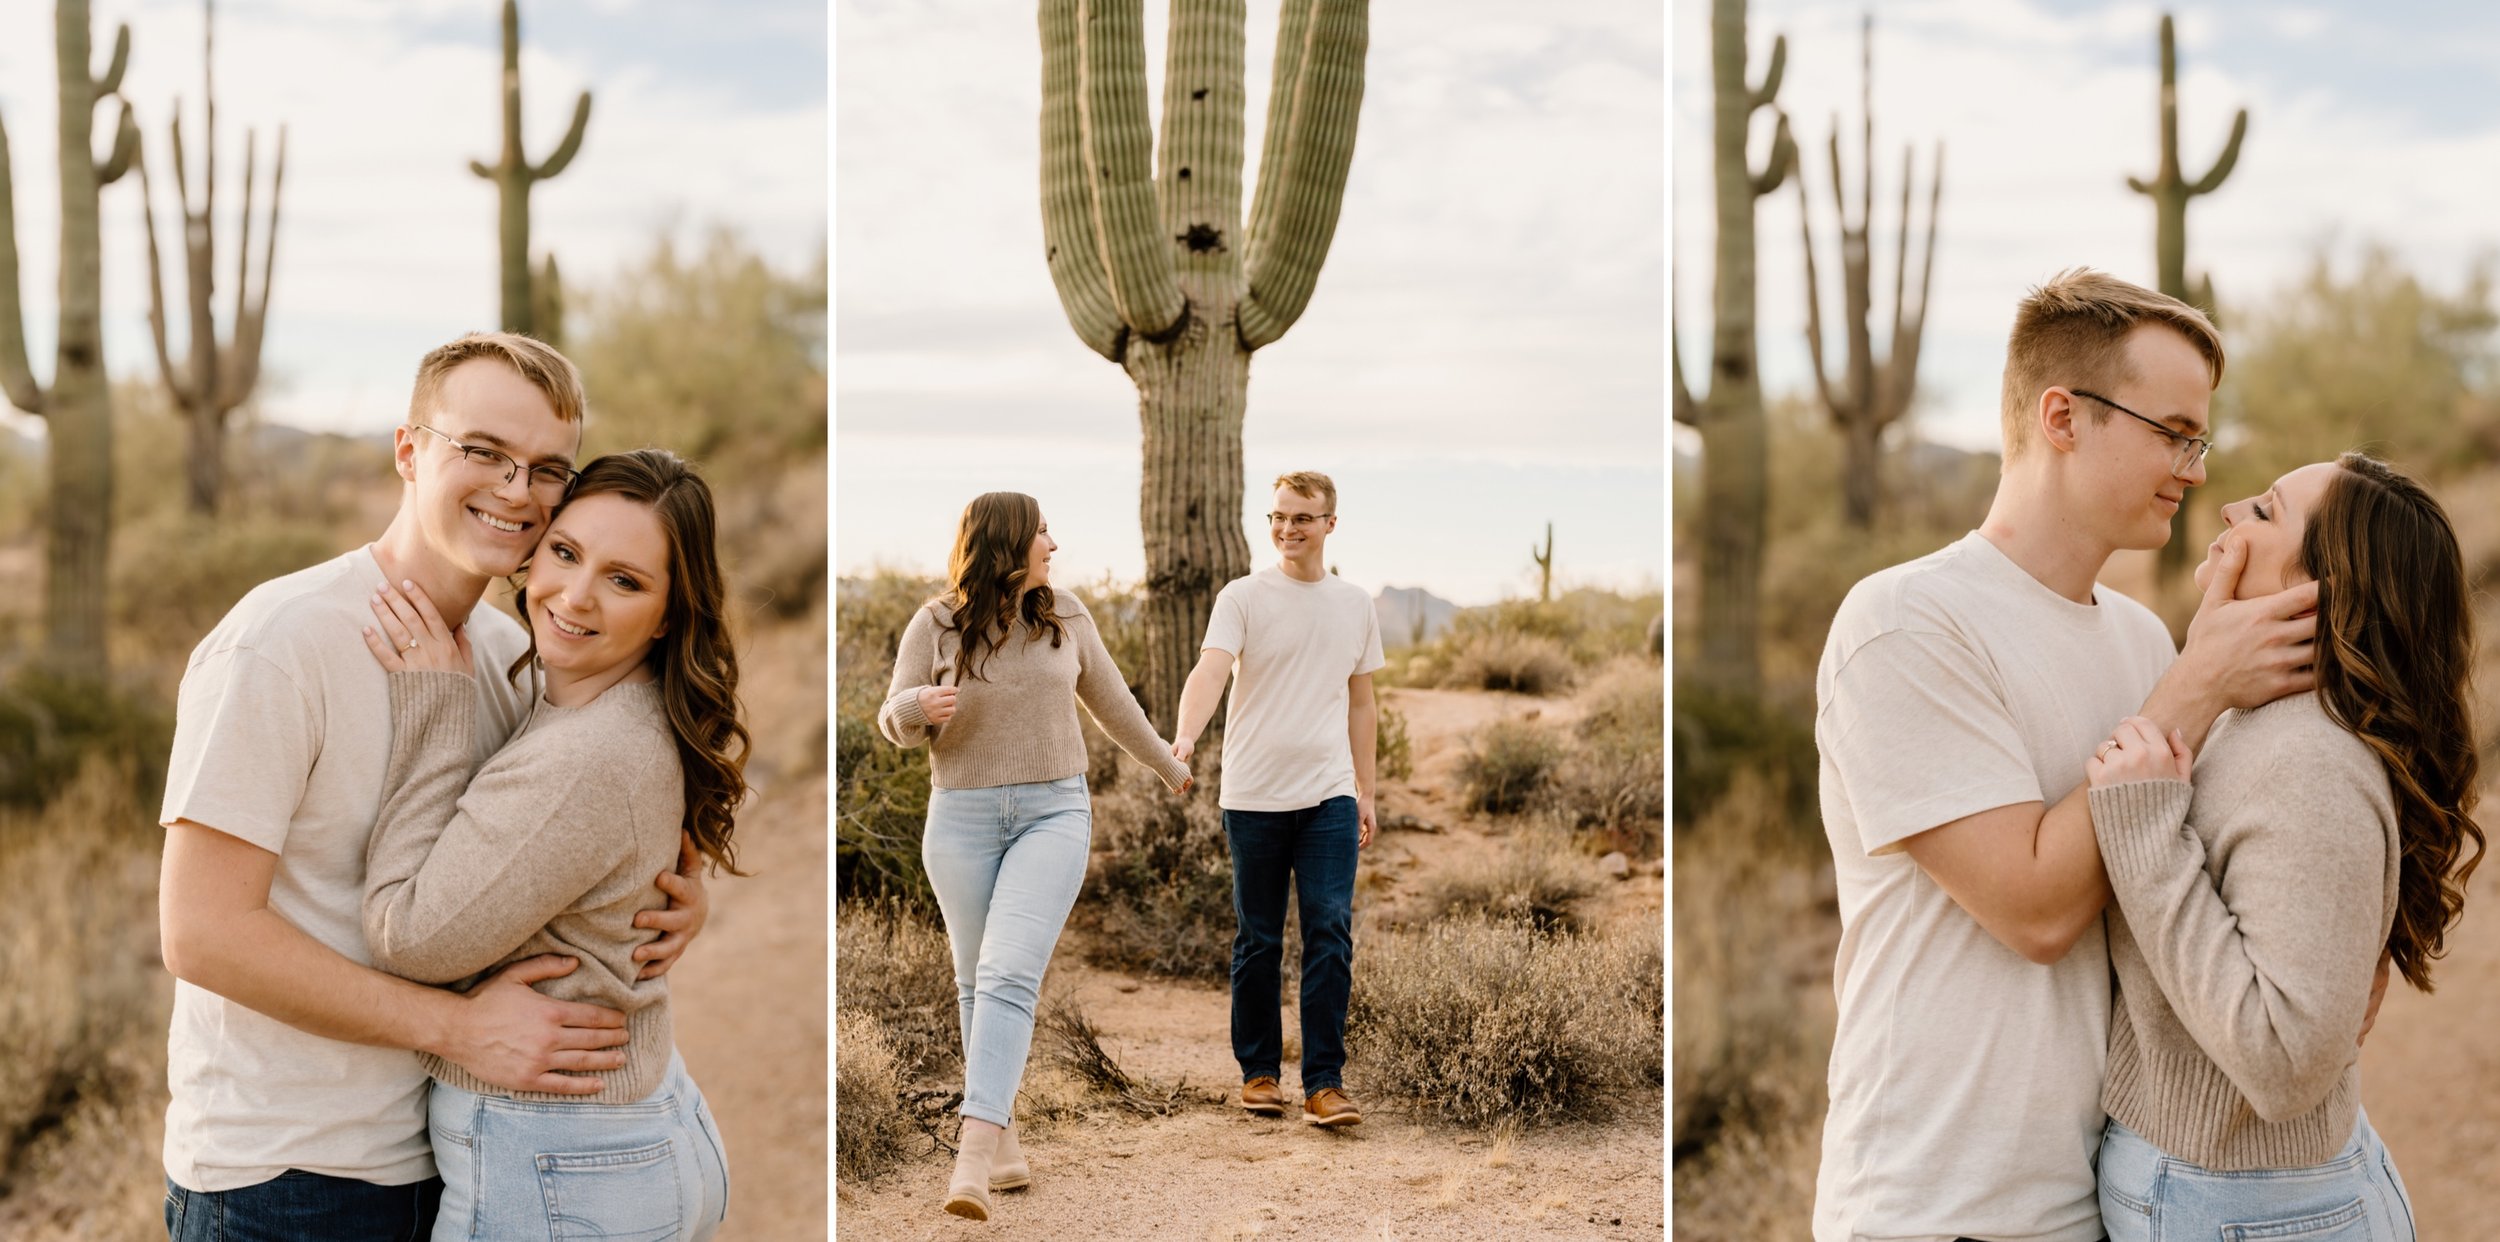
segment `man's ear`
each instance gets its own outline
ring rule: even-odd
[[[394,431],[394,463],[396,472],[406,482],[413,483],[415,471],[414,462],[416,443],[412,428],[404,423]]]
[[[2042,390],[2035,409],[2035,422],[2043,440],[2053,451],[2072,452],[2077,448],[2075,425],[2077,405],[2072,393],[2065,388],[2053,386]]]

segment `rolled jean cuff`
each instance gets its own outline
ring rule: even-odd
[[[978,1119],[1003,1127],[1012,1123],[1012,1115],[994,1115],[999,1111],[985,1106],[978,1106],[967,1100],[959,1111],[961,1116],[971,1119]]]

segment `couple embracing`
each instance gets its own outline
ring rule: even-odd
[[[703,862],[729,867],[747,749],[708,486],[674,455],[652,448],[602,457],[577,469],[585,396],[571,361],[527,336],[465,335],[424,356],[394,449],[401,504],[374,543],[251,590],[195,649],[183,675],[162,821],[167,833],[160,890],[163,955],[178,981],[169,1047],[165,1218],[173,1242],[710,1236],[727,1209],[728,1175],[718,1128],[673,1045],[667,974],[706,919]],[[519,623],[482,598],[499,577],[517,581]]]
[[[2481,850],[2468,680],[2475,653],[2468,580],[2449,518],[2418,482],[2359,452],[2290,470],[2263,493],[2221,506],[2224,529],[2195,573],[2203,597],[2180,650],[2148,609],[2094,582],[2113,552],[2160,548],[2189,487],[2201,484],[2223,344],[2206,316],[2173,298],[2079,269],[2035,289],[2016,311],[2003,381],[2003,477],[1983,525],[1950,547],[1860,581],[1837,612],[1817,674],[1821,810],[1835,862],[1843,929],[1834,972],[1839,1011],[1814,1216],[1816,1239],[2063,1242],[2260,1238],[2413,1239],[2404,1184],[2363,1110],[2357,1055],[2392,971],[2425,992]]]
[[[1179,794],[1190,790],[1193,747],[1231,679],[1220,799],[1233,867],[1237,927],[1232,958],[1232,1045],[1244,1077],[1240,1104],[1252,1114],[1283,1115],[1280,963],[1288,899],[1298,896],[1302,941],[1300,997],[1302,1115],[1322,1128],[1358,1124],[1361,1116],[1343,1088],[1344,1026],[1350,992],[1351,909],[1358,852],[1373,838],[1376,711],[1370,675],[1385,662],[1369,595],[1328,573],[1324,544],[1336,525],[1336,487],[1326,475],[1299,471],[1278,478],[1268,523],[1279,564],[1224,586],[1208,618],[1200,659],[1185,683],[1172,741],[1161,739],[1129,690],[1083,603],[1049,583],[1053,541],[1036,500],[1014,492],[975,497],[960,519],[943,592],[916,612],[902,637],[879,727],[898,746],[930,745],[933,781],[921,855],[952,946],[965,1070],[961,1139],[943,1208],[956,1216],[988,1220],[993,1192],[1029,1186],[1032,1173],[1013,1128],[1013,1103],[1026,1064],[1044,971],[1087,871],[1091,816],[1079,702],[1121,749]]]

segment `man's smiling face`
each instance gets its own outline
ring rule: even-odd
[[[475,357],[445,374],[432,407],[421,422],[439,435],[404,426],[398,434],[398,467],[413,489],[410,502],[426,546],[452,570],[479,577],[508,577],[527,561],[542,536],[550,512],[562,498],[531,487],[529,468],[542,465],[570,466],[579,442],[580,427],[560,420],[547,396],[511,367],[496,359]],[[451,442],[500,451],[522,466],[508,481],[500,469],[473,464]]]

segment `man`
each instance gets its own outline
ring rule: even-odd
[[[1386,662],[1369,594],[1329,573],[1324,545],[1336,526],[1336,488],[1326,475],[1303,470],[1278,477],[1268,521],[1279,564],[1226,585],[1214,604],[1199,661],[1186,681],[1176,719],[1174,755],[1186,762],[1230,676],[1234,690],[1225,728],[1219,797],[1233,865],[1237,925],[1232,964],[1231,1040],[1244,1077],[1241,1105],[1254,1115],[1283,1116],[1280,960],[1289,891],[1298,895],[1302,944],[1300,1002],[1303,1119],[1322,1128],[1358,1125],[1361,1113],[1343,1089],[1344,1027],[1350,990],[1352,900],[1359,852],[1375,834],[1376,709],[1371,674]]]
[[[2114,551],[2159,548],[2188,487],[2203,483],[2210,394],[2223,374],[2223,348],[2209,320],[2183,302],[2080,268],[2057,276],[2021,302],[2009,342],[2002,394],[2003,477],[1982,527],[1946,549],[1860,581],[1837,612],[1817,674],[1821,810],[1835,862],[1843,931],[1834,969],[1839,1012],[1814,1222],[1815,1239],[2095,1241],[2103,1237],[2093,1180],[2111,994],[2101,912],[2110,895],[2085,801],[2084,763],[2119,719],[2143,714],[2199,743],[2218,713],[2308,689],[2315,583],[2236,603],[2237,560],[2219,564],[2179,654],[2150,610],[2094,582]]]
[[[389,745],[388,681],[359,636],[373,620],[366,602],[383,582],[420,585],[474,648],[482,759],[519,726],[535,697],[535,679],[506,677],[527,641],[516,621],[480,600],[489,582],[520,569],[571,481],[584,403],[577,372],[560,353],[525,336],[470,334],[425,356],[393,452],[403,487],[398,513],[376,543],[254,588],[194,650],[179,689],[175,740],[161,820],[168,831],[160,887],[163,960],[179,980],[169,1043],[170,1102],[164,1148],[171,1238],[423,1238],[440,1192],[426,1133],[426,1076],[409,1050],[430,1051],[503,1088],[565,1094],[596,1092],[599,1080],[567,1073],[621,1067],[626,1022],[616,1011],[544,998],[528,985],[572,971],[574,959],[549,955],[514,964],[463,995],[410,983],[370,969],[360,927],[365,844],[377,815]],[[647,976],[667,970],[702,924],[707,906],[689,854],[680,874],[659,877],[671,905],[636,920],[668,934],[637,951]]]

